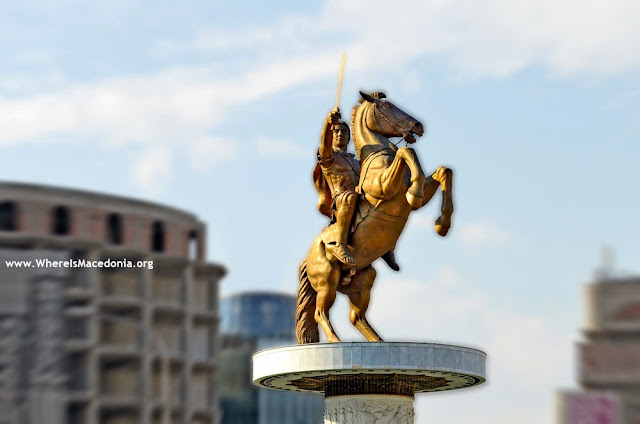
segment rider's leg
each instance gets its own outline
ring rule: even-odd
[[[354,265],[355,261],[352,250],[348,246],[348,236],[357,203],[357,194],[353,191],[345,191],[337,201],[335,215],[336,219],[335,228],[335,236],[336,244],[333,249],[334,254],[342,263]]]

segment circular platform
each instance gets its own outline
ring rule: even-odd
[[[282,347],[260,351],[253,355],[253,384],[277,390],[317,393],[324,393],[327,397],[345,395],[370,394],[392,394],[412,396],[416,393],[452,390],[478,385],[486,381],[486,354],[480,350],[458,346],[430,343],[390,342],[320,343]]]

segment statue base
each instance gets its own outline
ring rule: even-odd
[[[371,423],[381,422],[406,424],[414,422],[413,402],[415,394],[460,389],[481,384],[486,381],[486,354],[479,350],[465,347],[430,343],[389,342],[366,342],[362,343],[320,343],[282,347],[260,351],[253,355],[253,381],[256,385],[276,390],[315,393],[324,393],[326,402],[324,424]]]

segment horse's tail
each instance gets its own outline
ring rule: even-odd
[[[317,294],[311,285],[307,271],[306,258],[300,265],[299,279],[300,283],[298,293],[296,312],[296,335],[299,343],[302,344],[319,342],[319,335],[318,326],[314,317],[316,306],[316,298]]]

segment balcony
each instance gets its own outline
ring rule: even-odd
[[[616,385],[622,386],[640,384],[640,341],[625,341],[619,342],[603,341],[582,344],[578,345],[579,362],[579,381],[588,388],[595,388]]]

